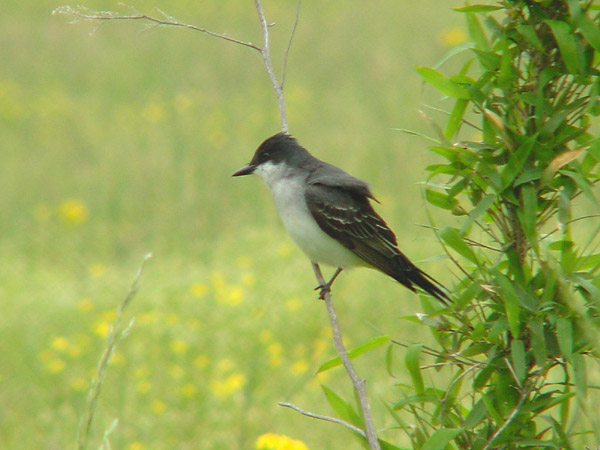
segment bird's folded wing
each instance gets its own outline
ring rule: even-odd
[[[320,180],[309,180],[306,186],[305,197],[308,209],[322,230],[331,237],[337,240],[371,265],[385,272],[391,261],[399,252],[394,234],[372,208],[366,195],[368,189],[367,184],[354,186],[341,186],[325,184]]]

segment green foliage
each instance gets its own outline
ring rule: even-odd
[[[432,316],[443,314],[447,321],[426,321],[439,346],[426,352],[445,376],[444,387],[428,387],[420,355],[423,346],[408,346],[406,364],[415,394],[395,404],[395,411],[408,410],[419,425],[415,428],[405,428],[416,448],[490,449],[495,448],[575,448],[576,436],[584,434],[599,442],[600,424],[590,405],[589,366],[597,364],[600,317],[600,257],[596,252],[598,228],[591,226],[600,211],[594,188],[599,177],[600,147],[590,120],[599,114],[599,19],[587,2],[548,0],[535,2],[516,0],[490,5],[475,5],[456,9],[465,14],[471,40],[466,61],[456,76],[447,76],[437,70],[421,67],[416,69],[428,84],[454,102],[445,127],[435,126],[440,144],[430,149],[447,161],[429,167],[431,181],[425,197],[432,206],[453,212],[460,225],[440,228],[437,235],[462,275],[454,290],[455,305],[448,310],[425,305]],[[468,133],[477,137],[469,140],[461,138]]]

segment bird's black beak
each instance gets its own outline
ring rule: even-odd
[[[243,167],[238,170],[232,174],[232,177],[242,176],[251,174],[255,171],[256,167],[256,166],[250,163]]]

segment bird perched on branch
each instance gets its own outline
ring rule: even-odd
[[[259,146],[250,162],[234,173],[233,177],[255,174],[270,188],[278,212],[290,236],[314,264],[323,263],[337,268],[331,279],[319,287],[321,299],[329,291],[333,282],[343,269],[359,266],[374,268],[390,276],[414,292],[416,286],[445,304],[449,299],[440,284],[416,266],[398,249],[396,237],[384,221],[373,209],[369,199],[376,201],[367,183],[350,175],[338,168],[314,157],[291,136],[285,133],[279,133],[267,139]]]

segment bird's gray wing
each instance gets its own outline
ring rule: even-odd
[[[419,287],[445,304],[450,300],[439,283],[417,267],[398,249],[396,238],[385,222],[372,208],[369,199],[374,199],[367,183],[351,176],[336,167],[324,163],[312,172],[306,180],[305,191],[305,198],[308,209],[319,226],[326,234],[335,239],[370,265],[392,277],[412,291],[416,291],[415,285]]]
[[[322,230],[371,265],[392,276],[394,269],[394,259],[399,253],[395,236],[384,221],[373,209],[369,201],[372,196],[367,184],[342,172],[343,175],[335,176],[311,177],[307,182],[305,190],[305,198],[308,209]]]

